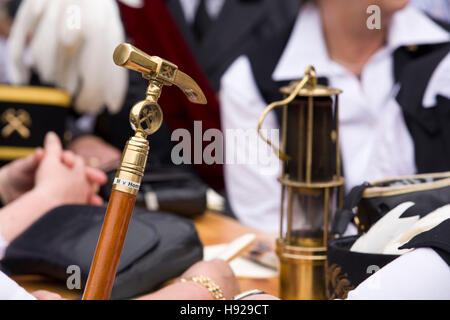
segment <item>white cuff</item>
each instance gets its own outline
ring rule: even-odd
[[[5,273],[0,272],[0,300],[36,300],[36,298],[30,294],[23,288],[21,287],[15,282],[4,274]]]
[[[8,247],[9,243],[4,239],[0,231],[0,261],[3,258],[7,247]]]

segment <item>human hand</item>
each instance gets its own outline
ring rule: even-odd
[[[44,290],[38,290],[31,293],[37,300],[65,300],[67,299],[63,299],[59,294]]]
[[[99,187],[107,182],[107,177],[105,173],[101,170],[92,167],[86,166],[85,169],[85,173],[86,177],[92,184],[94,192],[95,193],[99,192]],[[62,155],[62,162],[70,168],[73,168],[77,159],[81,159],[81,157],[76,155],[71,151],[64,151]],[[92,200],[91,205],[100,205],[104,202],[98,195],[94,195],[91,200]]]
[[[0,169],[0,196],[4,204],[7,204],[13,201],[25,193],[29,191],[34,187],[35,177],[35,173],[44,155],[44,152],[42,148],[37,148],[33,154],[25,158],[19,159],[9,163]]]
[[[33,188],[35,184],[35,175],[38,167],[45,154],[44,149],[38,147],[33,154],[25,158],[19,159],[9,163],[1,168],[0,169],[0,197],[5,205],[15,200]],[[106,177],[104,173],[99,170],[89,167],[85,168],[87,179],[97,187],[93,188],[97,190],[99,185],[103,185],[106,181]],[[71,168],[74,166],[76,157],[71,151],[63,151],[61,158],[62,162],[67,166]],[[94,204],[101,204],[99,197],[93,197]]]
[[[85,135],[87,136],[82,136],[73,141],[69,146],[69,149],[78,155],[82,157],[89,166],[99,168],[106,170],[116,168],[120,161],[121,153],[118,149],[107,143],[100,138],[92,135]]]
[[[228,263],[220,259],[216,259],[211,261],[202,261],[195,264],[188,269],[180,278],[187,278],[195,276],[204,276],[209,278],[215,282],[221,289],[225,298],[230,299],[240,292],[238,281]]]
[[[63,152],[60,140],[54,133],[48,133],[45,139],[44,146],[44,150],[45,154],[36,172],[35,183],[35,189],[39,191],[44,196],[56,206],[67,204],[83,204],[100,205],[103,201],[96,193],[100,185],[105,183],[107,179],[104,173],[96,169],[86,167],[81,157],[77,156],[70,152]]]

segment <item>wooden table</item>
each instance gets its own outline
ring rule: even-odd
[[[255,233],[259,236],[263,237],[267,237],[267,235],[258,232],[248,227],[241,224],[235,220],[230,218],[211,213],[206,213],[194,221],[198,231],[201,240],[205,246],[219,244],[231,241],[242,235],[249,233]],[[279,286],[278,281],[278,277],[274,278],[264,279],[250,279],[238,278],[241,291],[246,291],[252,289],[259,289],[273,295],[278,296]]]
[[[197,228],[199,236],[204,246],[220,244],[229,242],[242,235],[248,233],[255,233],[260,236],[265,237],[265,235],[257,232],[250,228],[245,226],[230,218],[213,213],[208,212],[194,220],[195,225]],[[14,279],[28,291],[31,292],[41,289],[58,293],[63,297],[69,299],[75,299],[81,296],[81,290],[68,290],[61,282],[38,276],[33,276],[15,276]],[[257,288],[274,295],[278,296],[278,278],[260,279],[247,279],[239,278],[239,283],[241,291],[245,291]]]

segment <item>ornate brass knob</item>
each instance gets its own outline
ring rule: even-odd
[[[134,131],[143,133],[145,137],[146,136],[150,135],[157,131],[160,127],[162,123],[163,118],[163,114],[161,109],[158,103],[147,100],[144,100],[134,105],[130,112],[130,122],[131,126]]]

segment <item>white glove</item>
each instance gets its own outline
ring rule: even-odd
[[[9,39],[8,66],[8,74],[12,83],[18,85],[23,85],[29,82],[31,68],[35,69],[42,82],[52,84],[70,93],[75,101],[74,105],[77,111],[82,112],[99,113],[106,104],[110,112],[117,112],[122,105],[128,85],[128,76],[126,70],[115,65],[112,59],[113,52],[116,46],[124,41],[125,37],[117,3],[113,0],[24,0],[14,21]],[[27,53],[29,59],[24,58]]]

